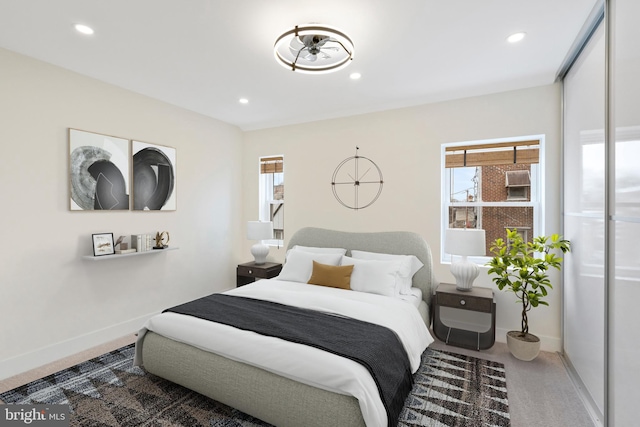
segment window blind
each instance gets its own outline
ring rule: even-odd
[[[539,140],[508,142],[485,144],[479,144],[464,146],[456,146],[446,147],[445,164],[445,168],[470,167],[506,164],[535,164],[539,163]]]
[[[260,158],[260,174],[278,173],[283,173],[283,157],[269,157],[267,158]]]

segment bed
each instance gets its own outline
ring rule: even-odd
[[[239,339],[218,335],[210,330],[200,332],[199,328],[188,326],[174,327],[171,318],[182,315],[174,313],[164,313],[151,319],[140,332],[136,346],[136,364],[144,366],[147,371],[193,390],[277,426],[387,426],[387,419],[379,415],[380,408],[367,402],[369,392],[350,393],[327,384],[317,382],[315,378],[304,379],[281,369],[282,364],[294,364],[308,357],[293,356],[288,347],[278,347],[272,350],[264,350],[263,341],[249,343]],[[424,265],[411,277],[411,288],[421,301],[406,301],[399,303],[378,295],[361,295],[357,292],[348,292],[359,299],[383,301],[379,311],[396,310],[395,306],[411,304],[418,310],[406,310],[411,327],[397,330],[395,335],[405,335],[404,340],[414,340],[408,346],[425,346],[434,341],[426,329],[430,321],[429,309],[432,292],[435,286],[430,248],[422,237],[413,232],[386,232],[364,233],[347,232],[308,227],[299,230],[289,239],[288,250],[297,247],[320,248],[345,248],[347,257],[359,251],[414,256]],[[291,282],[277,278],[272,281],[260,281],[225,293],[234,296],[252,296],[262,291],[269,300],[272,287],[286,291],[296,288]],[[347,291],[307,286],[304,288],[320,288],[320,296],[300,296],[311,308],[325,297],[332,298],[334,293]],[[242,353],[248,348],[274,363],[274,367],[261,366],[253,360],[244,360]],[[194,338],[184,338],[185,330],[210,342],[205,344]],[[393,323],[399,315],[393,314],[380,321]],[[309,359],[314,367],[325,366],[314,359]],[[343,305],[359,307],[360,300]],[[240,349],[238,354],[229,352],[231,347]],[[230,328],[225,325],[214,324],[213,328]],[[322,369],[306,369],[310,371],[319,371],[318,375],[322,376]],[[198,319],[186,321],[196,324]],[[334,375],[341,381],[343,375]],[[270,339],[258,336],[258,340]]]

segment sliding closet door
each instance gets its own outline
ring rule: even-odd
[[[611,244],[613,277],[610,281],[610,327],[609,374],[611,426],[627,426],[638,425],[638,402],[640,379],[640,180],[640,26],[640,0],[616,0],[612,5],[613,19],[612,23],[613,37],[611,45],[612,53],[612,84],[611,139],[615,141],[610,172],[614,187],[611,203]]]
[[[605,47],[604,26],[601,24],[578,59],[572,66],[564,80],[564,236],[572,242],[572,252],[565,257],[563,291],[564,317],[564,354],[581,379],[592,402],[602,419],[604,408],[605,355],[605,189]]]

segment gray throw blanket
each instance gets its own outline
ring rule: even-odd
[[[394,332],[385,327],[358,320],[272,302],[221,294],[214,294],[171,308],[166,311],[193,316],[231,326],[239,329],[253,331],[260,334],[314,347],[354,360],[364,366],[371,374],[378,388],[382,401],[387,412],[389,426],[396,426],[400,412],[413,384],[409,360],[404,347]]]

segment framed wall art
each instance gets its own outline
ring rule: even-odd
[[[111,210],[129,210],[129,141],[121,138],[73,129],[69,129],[70,175],[70,210],[74,211]]]
[[[160,210],[167,211],[176,210],[176,149],[168,147],[136,141],[132,141],[133,187],[133,210]]]
[[[101,233],[97,234],[92,234],[93,250],[94,256],[98,256],[111,255],[115,254],[115,249],[113,237],[113,233]]]

